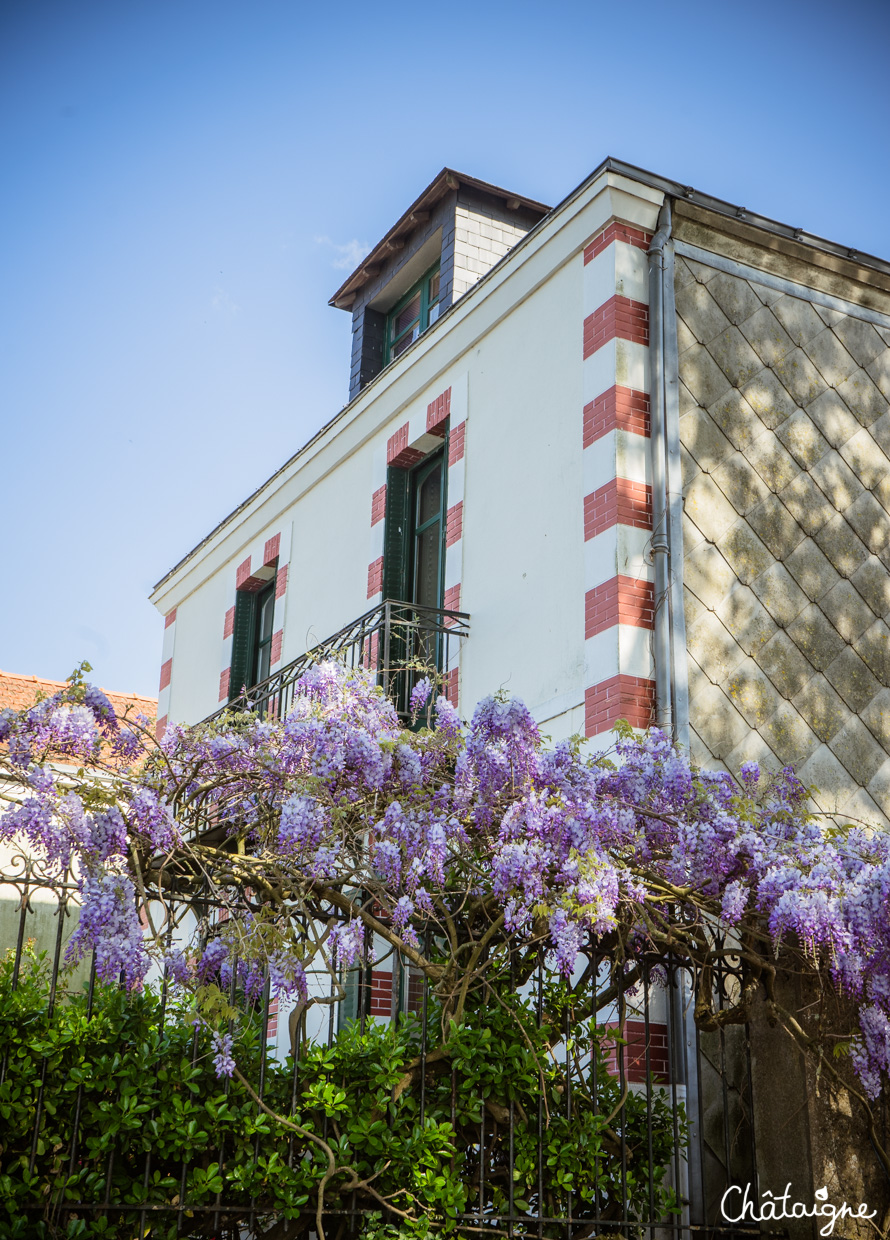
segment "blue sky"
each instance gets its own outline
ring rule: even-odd
[[[455,3],[432,6],[302,3],[298,0],[5,0],[0,7],[0,146],[5,186],[0,202],[0,412],[5,442],[6,583],[0,615],[0,669],[63,679],[82,658],[107,688],[156,694],[162,622],[146,599],[154,583],[346,401],[350,319],[326,304],[363,248],[374,243],[445,164],[555,205],[609,154],[864,251],[890,258],[887,55],[890,7],[884,0],[654,3]]]

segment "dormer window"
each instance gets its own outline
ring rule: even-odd
[[[438,264],[427,272],[419,282],[413,286],[397,304],[388,316],[386,337],[387,343],[386,362],[395,359],[435,321],[439,313],[440,271]]]

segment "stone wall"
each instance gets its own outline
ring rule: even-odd
[[[754,759],[770,772],[789,762],[804,781],[819,788],[818,805],[826,810],[890,826],[890,424],[890,316],[883,327],[857,315],[856,307],[830,308],[801,285],[782,291],[735,267],[735,274],[679,256],[674,269],[679,342],[680,430],[684,462],[684,581],[690,681],[691,749],[696,762],[736,773],[744,761]]]

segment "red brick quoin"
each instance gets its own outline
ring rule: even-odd
[[[172,658],[164,662],[160,670],[160,674],[159,689],[162,690],[168,686],[171,682],[172,674]]]
[[[433,401],[428,404],[426,426],[427,432],[444,437],[445,429],[444,423],[450,415],[451,395],[451,386]]]
[[[165,629],[169,627],[175,622],[177,613],[177,609],[175,607],[172,611],[165,616],[165,623],[164,625]]]
[[[465,449],[465,429],[466,421],[464,420],[456,426],[452,428],[449,440],[449,466],[453,466],[464,457]]]
[[[619,575],[588,591],[585,596],[585,637],[589,638],[617,624],[627,624],[650,629],[654,629],[654,587],[652,582]]]
[[[585,360],[611,340],[617,338],[647,346],[649,342],[649,310],[646,304],[619,295],[615,295],[583,320],[583,356]]]
[[[648,394],[621,386],[613,386],[583,408],[583,447],[586,448],[613,430],[621,430],[649,438],[650,434],[650,399]]]
[[[382,591],[383,577],[383,557],[379,557],[369,565],[368,574],[367,597],[371,598],[378,593]]]
[[[652,528],[652,506],[651,487],[644,483],[640,483],[617,477],[588,495],[584,497],[584,540],[588,540],[617,524],[648,530]]]
[[[385,484],[373,492],[371,504],[371,527],[385,518],[386,496],[386,486]]]
[[[604,1050],[606,1054],[606,1068],[609,1074],[615,1077],[619,1077],[619,1055],[623,1060],[625,1080],[630,1083],[645,1083],[647,1079],[646,1046],[646,1026],[644,1020],[626,1019],[624,1031],[624,1046],[619,1046],[616,1040],[604,1039]],[[649,1022],[649,1071],[657,1084],[667,1084],[670,1080],[670,1065],[668,1041],[668,1029],[664,1023]],[[607,1022],[606,1029],[618,1031],[618,1022]]]
[[[460,500],[458,503],[447,510],[446,519],[446,534],[445,536],[446,546],[451,546],[461,538],[462,534],[462,516],[463,504]]]
[[[406,423],[387,440],[387,464],[399,468],[408,468],[423,459],[423,453],[418,450],[409,447],[409,423]]]
[[[619,719],[625,719],[634,728],[647,728],[651,724],[655,708],[655,685],[653,680],[620,674],[587,689],[585,693],[585,735],[594,736],[611,729]]]
[[[620,221],[613,221],[586,246],[584,253],[584,265],[588,263],[615,241],[621,241],[643,250],[647,251],[651,241],[652,234]]]

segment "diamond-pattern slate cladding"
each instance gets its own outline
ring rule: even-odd
[[[691,743],[695,761],[735,772],[752,758],[771,771],[791,762],[804,782],[819,787],[818,804],[827,810],[890,826],[890,350],[890,330],[694,262],[677,258],[676,273],[684,487],[685,600],[689,658]]]

